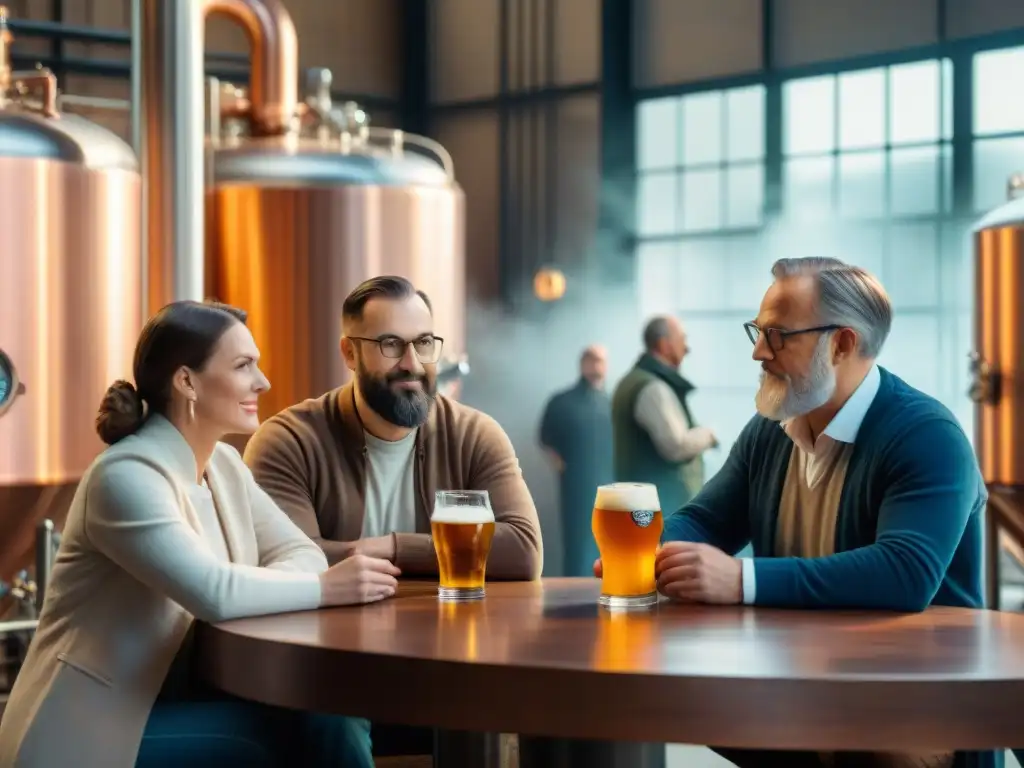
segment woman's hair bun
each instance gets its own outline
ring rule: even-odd
[[[145,420],[145,411],[142,398],[132,383],[124,380],[118,380],[109,387],[100,404],[95,424],[97,433],[106,444],[111,445],[137,431]]]

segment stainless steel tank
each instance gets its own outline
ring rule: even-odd
[[[74,485],[102,447],[93,427],[96,410],[109,383],[131,374],[133,348],[142,323],[140,242],[141,184],[136,158],[130,147],[110,132],[77,116],[57,113],[57,86],[55,76],[46,68],[23,74],[11,71],[6,10],[0,8],[0,230],[3,240],[0,252],[0,566],[0,578],[6,579],[31,558],[36,523],[45,516],[62,523]]]
[[[1024,190],[1024,178],[1014,175],[1008,184],[1010,201],[980,219],[974,227],[975,265],[975,302],[974,347],[971,357],[972,385],[970,395],[976,403],[976,449],[984,478],[989,485],[1024,487],[1024,341],[1024,197],[1018,195]]]
[[[351,102],[336,110],[330,99],[331,76],[327,70],[312,70],[308,75],[306,99],[298,127],[288,135],[253,137],[247,93],[230,85],[210,84],[214,116],[208,127],[207,255],[206,294],[247,310],[272,388],[261,400],[261,416],[266,417],[290,405],[344,383],[349,375],[339,352],[341,308],[345,296],[364,279],[385,273],[405,276],[432,298],[437,334],[445,338],[441,377],[464,373],[465,331],[464,195],[455,180],[449,154],[436,142],[397,130],[370,128],[366,113]]]

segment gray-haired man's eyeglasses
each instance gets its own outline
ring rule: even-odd
[[[838,330],[844,326],[836,325],[825,325],[793,330],[784,330],[776,328],[763,328],[752,322],[743,323],[747,336],[755,346],[763,334],[770,350],[776,354],[783,349],[787,337],[804,334],[828,332]]]
[[[348,336],[349,339],[373,343],[377,344],[383,357],[390,359],[399,359],[403,357],[408,346],[412,345],[415,354],[421,364],[431,364],[437,362],[441,354],[444,338],[428,334],[409,340],[393,335],[387,335],[376,338],[371,338]]]

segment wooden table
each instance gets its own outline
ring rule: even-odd
[[[649,612],[609,613],[595,605],[600,583],[591,579],[555,579],[529,583],[488,583],[486,600],[473,603],[438,603],[433,584],[405,584],[394,599],[364,608],[343,608],[236,621],[199,629],[200,659],[205,678],[228,693],[271,704],[366,717],[372,720],[477,732],[512,732],[539,738],[521,738],[520,765],[663,766],[664,752],[641,742],[813,750],[872,749],[885,750],[994,748],[1016,745],[1023,737],[1019,714],[1024,708],[1024,615],[941,608],[914,615],[688,606],[665,603]]]

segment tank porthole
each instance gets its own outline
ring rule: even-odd
[[[4,415],[11,406],[16,397],[24,392],[24,387],[18,379],[16,370],[12,361],[7,354],[0,350],[0,416]]]

